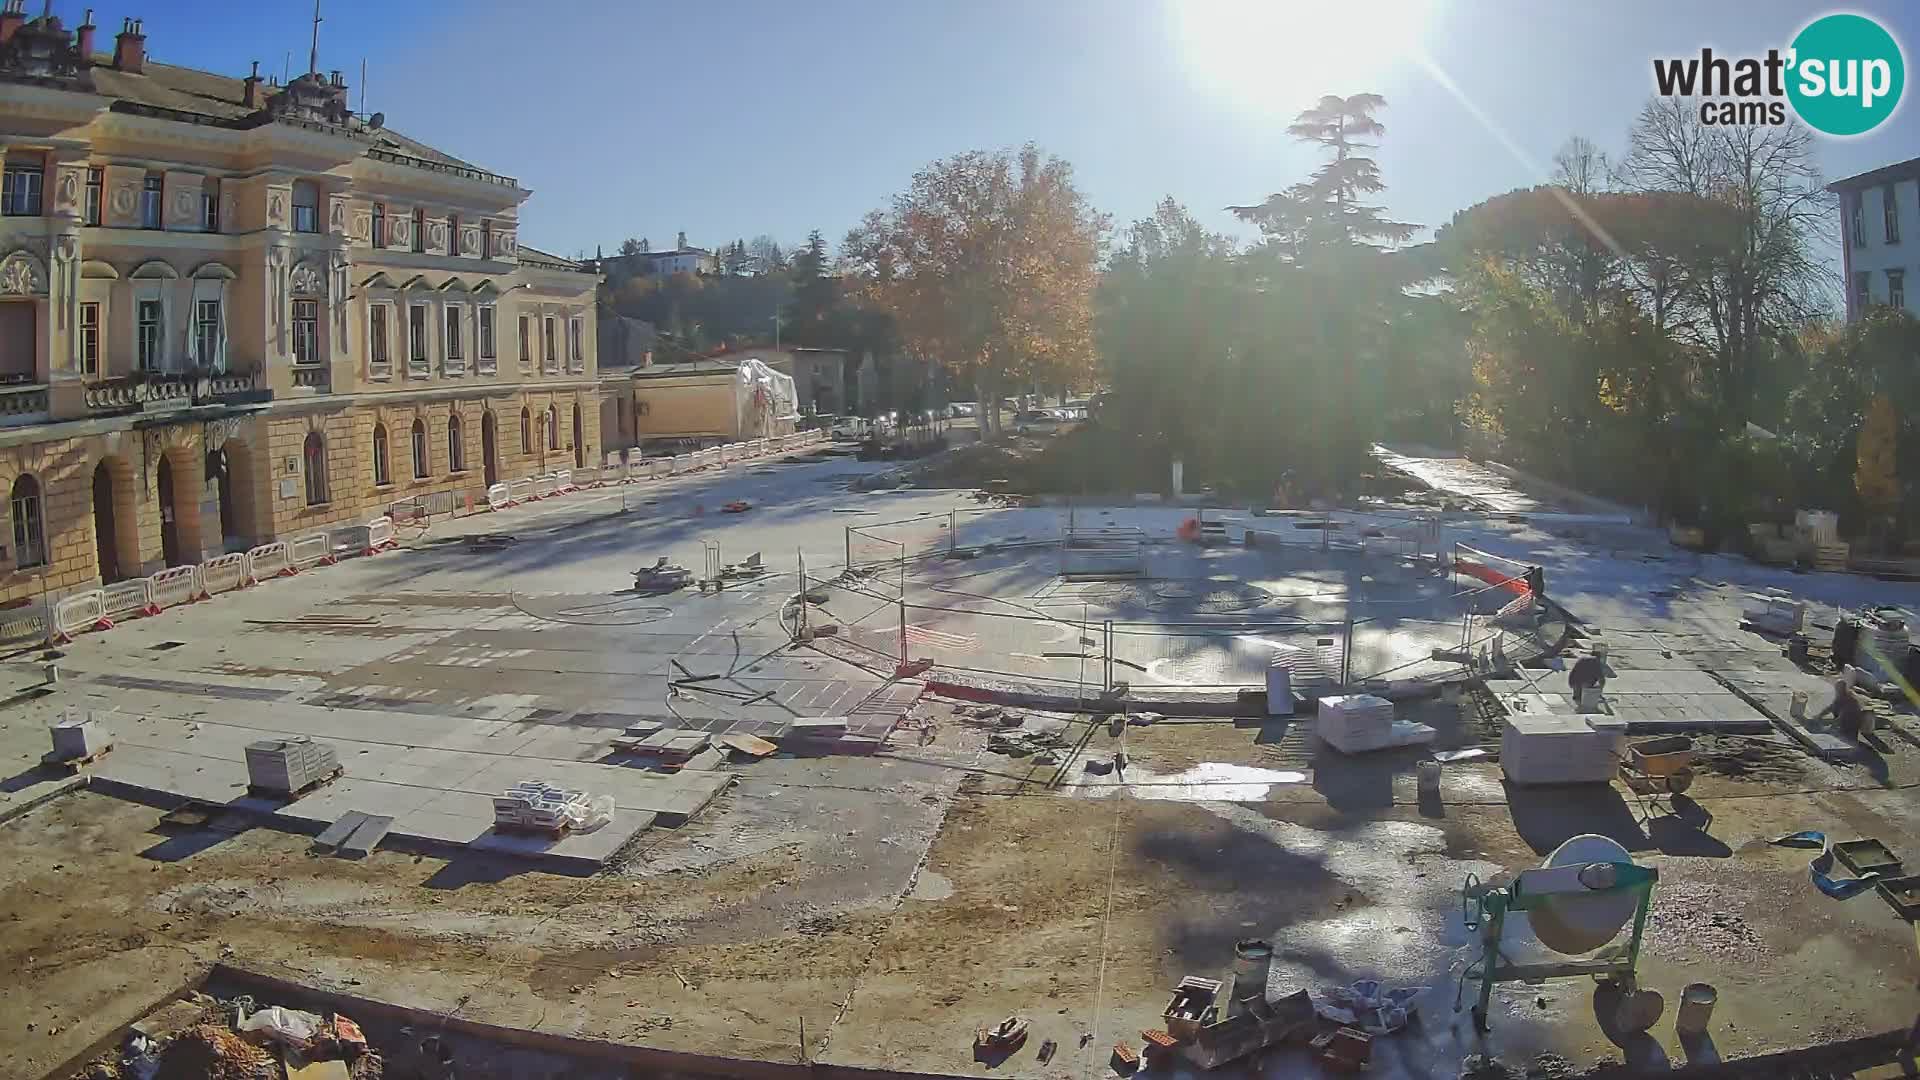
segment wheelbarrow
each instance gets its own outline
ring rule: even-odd
[[[1647,740],[1629,745],[1620,760],[1619,775],[1628,788],[1641,799],[1643,807],[1657,807],[1659,797],[1669,797],[1669,811],[1671,814],[1671,796],[1684,793],[1694,780],[1692,739],[1685,736],[1666,736]]]

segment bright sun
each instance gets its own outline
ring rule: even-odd
[[[1288,118],[1326,95],[1378,91],[1380,78],[1394,67],[1410,62],[1427,27],[1432,0],[1170,0],[1181,57],[1196,82],[1240,107]]]

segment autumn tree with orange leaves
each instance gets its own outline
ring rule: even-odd
[[[1073,182],[1071,165],[1028,144],[1017,151],[974,151],[940,159],[921,169],[888,209],[873,211],[845,238],[842,261],[864,302],[893,314],[909,349],[947,364],[959,382],[977,387],[983,431],[991,436],[1000,430],[997,403],[1005,390],[1036,380],[1059,385],[1084,384],[1094,362],[1092,301],[1107,218],[1092,209]]]

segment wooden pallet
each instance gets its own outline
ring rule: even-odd
[[[295,791],[288,792],[252,785],[248,785],[247,792],[250,797],[274,799],[282,799],[290,802],[297,800],[314,791],[331,783],[344,775],[344,767],[336,767],[333,771]]]
[[[74,772],[97,763],[102,757],[113,749],[114,744],[110,742],[89,754],[72,758],[57,758],[51,750],[42,757],[43,766],[51,768],[64,768]]]
[[[559,825],[550,827],[520,823],[509,824],[496,821],[493,827],[494,832],[502,834],[536,836],[556,840],[563,838],[571,832],[571,823],[564,822]]]

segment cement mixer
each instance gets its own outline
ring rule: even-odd
[[[1467,930],[1480,932],[1481,955],[1463,971],[1456,994],[1456,1012],[1466,981],[1477,979],[1481,983],[1472,1015],[1477,1030],[1490,1030],[1488,1011],[1494,984],[1501,982],[1537,983],[1549,979],[1587,976],[1615,986],[1630,997],[1635,990],[1635,971],[1658,869],[1634,864],[1626,849],[1608,837],[1590,834],[1572,837],[1557,848],[1540,868],[1520,872],[1511,883],[1496,887],[1468,874],[1461,896]],[[1508,915],[1523,912],[1537,944],[1567,958],[1534,963],[1518,963],[1501,950]],[[1624,947],[1613,943],[1616,936],[1631,921],[1632,931]]]

